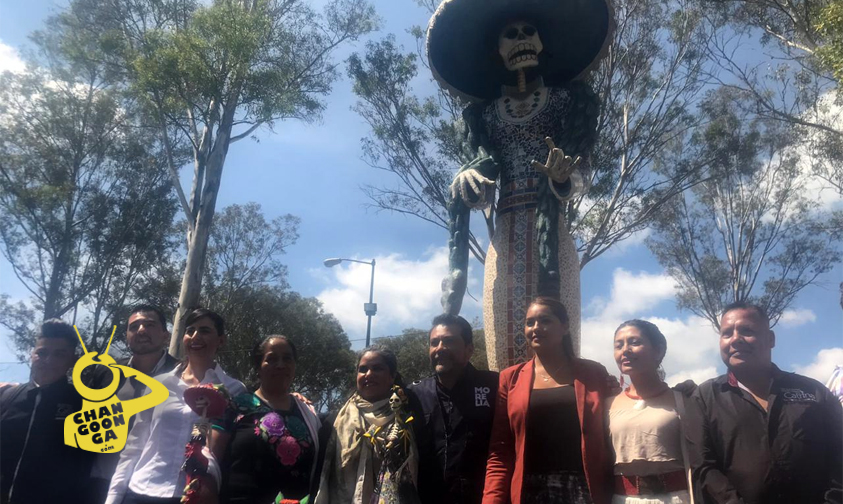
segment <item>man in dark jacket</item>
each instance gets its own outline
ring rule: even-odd
[[[843,468],[843,408],[827,388],[813,379],[782,371],[771,362],[771,351],[775,344],[775,337],[763,308],[747,303],[735,303],[726,307],[721,319],[720,340],[721,355],[729,373],[701,384],[689,404],[689,436],[691,462],[703,503],[724,504],[799,504],[841,503]]]
[[[423,503],[440,504],[473,504],[481,502],[485,477],[485,470],[498,384],[498,373],[478,370],[468,362],[474,350],[471,325],[462,316],[440,315],[434,319],[429,336],[429,356],[435,375],[410,386],[411,405],[417,417],[415,426],[420,457],[419,468],[419,494]]]
[[[67,374],[76,360],[75,350],[78,339],[72,326],[58,319],[52,319],[42,323],[31,357],[31,381],[6,388],[0,394],[0,499],[2,503],[19,504],[49,503],[53,502],[89,504],[84,495],[90,480],[92,453],[64,445],[64,419],[82,408],[82,398],[68,381]]]

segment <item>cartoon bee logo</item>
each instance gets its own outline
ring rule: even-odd
[[[105,353],[88,352],[78,330],[74,325],[80,340],[84,354],[74,366],[72,376],[74,386],[83,399],[83,405],[80,411],[66,417],[64,431],[64,440],[66,445],[97,453],[118,452],[124,448],[128,437],[129,426],[128,421],[131,416],[162,403],[169,395],[168,389],[158,381],[128,366],[118,365],[108,353],[116,329],[115,325]],[[103,389],[92,389],[82,383],[81,374],[86,367],[97,364],[107,366],[112,375],[112,382]],[[120,385],[120,373],[121,369],[126,378],[134,377],[149,388],[150,393],[135,399],[122,401],[115,395]]]

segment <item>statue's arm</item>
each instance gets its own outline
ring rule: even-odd
[[[559,133],[553,135],[553,140],[557,147],[573,159],[581,158],[567,178],[561,182],[553,181],[552,188],[557,198],[564,201],[586,192],[590,184],[589,157],[597,138],[597,127],[600,109],[598,97],[588,84],[580,81],[574,81],[568,85],[571,105]]]
[[[448,206],[449,222],[449,273],[442,283],[442,304],[444,312],[458,315],[466,291],[469,250],[469,217],[471,208],[484,208],[491,204],[495,196],[496,181],[500,173],[500,167],[495,160],[495,152],[486,132],[486,127],[482,120],[483,104],[472,104],[464,112],[466,157],[472,159],[460,168],[451,186],[450,199]]]

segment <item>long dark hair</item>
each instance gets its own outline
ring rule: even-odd
[[[404,381],[398,370],[398,359],[394,352],[388,348],[382,345],[374,344],[362,350],[358,357],[357,364],[355,367],[355,373],[359,366],[360,361],[365,354],[370,353],[374,353],[380,356],[384,361],[392,376],[393,376],[394,384],[400,386],[402,389],[406,387]]]
[[[667,348],[666,338],[655,324],[644,320],[636,319],[632,319],[624,322],[617,328],[614,334],[617,335],[618,331],[626,327],[634,327],[657,349],[662,353],[661,358],[659,361],[659,367],[666,354]]]
[[[567,310],[564,305],[557,299],[545,296],[538,296],[532,300],[528,306],[528,309],[534,305],[547,306],[553,314],[564,324],[568,324],[569,320]],[[576,356],[574,349],[570,329],[563,335],[562,342],[562,346],[565,356],[573,360]]]

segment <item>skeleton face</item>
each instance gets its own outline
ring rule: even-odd
[[[389,402],[390,406],[393,411],[396,411],[400,409],[402,404],[402,400],[401,399],[397,393],[393,393],[389,400]]]
[[[508,24],[502,31],[499,38],[499,53],[503,59],[505,67],[509,70],[513,71],[538,65],[538,54],[542,51],[543,46],[535,27],[528,23],[521,21]]]

